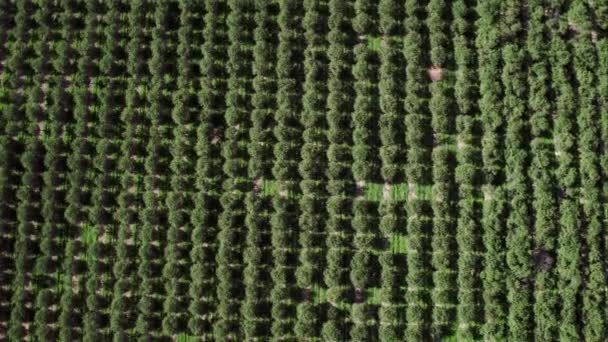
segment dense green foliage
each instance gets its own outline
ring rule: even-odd
[[[144,204],[138,253],[139,264],[137,273],[141,283],[139,287],[138,314],[136,322],[136,330],[139,340],[160,340],[164,337],[162,323],[168,315],[164,315],[163,304],[166,293],[167,282],[163,275],[165,261],[164,250],[167,245],[167,229],[169,225],[169,209],[167,205],[167,193],[170,187],[170,175],[166,174],[171,164],[171,141],[173,124],[170,105],[172,100],[170,90],[175,81],[171,73],[175,71],[175,53],[171,54],[168,49],[175,37],[173,29],[176,18],[171,10],[176,10],[176,4],[163,1],[155,1],[151,27],[150,58],[147,66],[150,79],[150,83],[138,89],[141,95],[145,96],[145,106],[149,121],[149,131],[145,149]]]
[[[429,48],[428,33],[423,29],[424,25],[422,18],[428,15],[425,2],[409,0],[405,2],[406,17],[404,23],[406,32],[403,50],[407,65],[406,70],[405,96],[404,100],[407,153],[406,178],[408,186],[407,207],[408,218],[407,223],[408,248],[407,255],[407,288],[406,292],[407,312],[407,324],[404,337],[409,340],[429,340],[431,335],[432,305],[431,297],[432,283],[432,236],[433,216],[430,199],[423,195],[423,189],[432,183],[432,171],[431,144],[432,138],[431,115],[429,105],[429,78],[425,69],[429,59]]]
[[[327,169],[327,184],[328,198],[325,205],[328,213],[326,226],[327,262],[324,274],[328,302],[327,317],[322,329],[322,339],[327,340],[346,340],[350,329],[348,307],[353,299],[353,288],[350,278],[350,261],[353,255],[352,242],[352,203],[355,192],[355,182],[351,169],[352,159],[352,136],[351,132],[353,104],[355,98],[351,68],[354,61],[353,51],[356,35],[351,21],[355,13],[352,2],[342,0],[330,0],[328,4],[329,12],[327,41],[328,45],[327,53],[329,58],[327,110],[327,137],[329,145],[327,151],[328,164]]]
[[[272,285],[272,237],[271,233],[272,195],[262,190],[263,182],[272,179],[272,168],[274,156],[273,145],[275,139],[273,130],[275,126],[274,113],[276,109],[277,74],[276,70],[277,60],[276,52],[278,43],[277,3],[260,0],[256,2],[256,28],[254,34],[255,43],[253,68],[254,72],[252,104],[254,108],[252,112],[252,126],[250,130],[251,145],[249,143],[249,176],[255,183],[247,194],[247,214],[246,221],[247,227],[246,248],[244,256],[245,264],[244,278],[245,284],[245,299],[242,306],[242,314],[247,321],[244,325],[245,338],[252,340],[268,339],[271,335],[272,316],[271,312],[272,302],[271,297]]]
[[[601,202],[602,187],[600,174],[601,142],[598,138],[601,134],[600,113],[597,106],[598,61],[592,35],[592,20],[590,10],[584,2],[577,2],[570,8],[569,19],[577,28],[577,33],[574,43],[574,63],[576,78],[578,86],[577,97],[578,101],[577,114],[577,122],[579,134],[578,142],[579,166],[581,189],[582,224],[584,228],[582,235],[584,252],[582,261],[585,268],[582,296],[582,314],[584,318],[584,323],[582,329],[582,338],[588,341],[599,341],[605,338],[607,331],[606,313],[601,307],[606,300],[605,293],[602,289],[606,281],[604,246],[601,241],[604,230],[605,218]]]
[[[197,191],[194,210],[191,217],[193,226],[191,258],[190,311],[189,327],[192,334],[207,342],[213,340],[213,325],[217,317],[215,311],[217,304],[215,269],[215,256],[217,249],[218,217],[220,210],[221,183],[223,178],[222,169],[223,160],[221,154],[221,135],[224,125],[223,115],[225,107],[224,94],[226,87],[226,65],[222,61],[227,57],[226,25],[224,19],[227,8],[226,2],[213,0],[205,2],[205,10],[202,52],[200,68],[201,78],[201,89],[199,100],[202,109],[200,113],[196,147],[197,162],[195,174]]]
[[[527,94],[524,51],[521,47],[522,42],[520,37],[522,8],[517,1],[506,1],[501,4],[501,18],[506,26],[503,30],[505,37],[502,52],[503,67],[501,76],[503,87],[503,116],[506,121],[505,136],[505,187],[508,198],[508,215],[506,223],[507,234],[505,243],[507,251],[506,256],[507,265],[509,272],[507,276],[507,300],[510,305],[508,319],[509,339],[516,340],[525,340],[530,338],[532,331],[531,288],[530,279],[532,275],[531,254],[531,236],[529,229],[532,224],[532,217],[530,211],[530,183],[526,174],[528,170],[528,142],[527,107],[525,99]]]
[[[380,177],[380,162],[378,150],[380,141],[379,136],[379,119],[380,111],[378,82],[380,61],[379,53],[368,44],[369,38],[378,34],[378,9],[373,1],[359,0],[355,2],[355,16],[353,26],[358,35],[358,42],[354,49],[355,61],[352,70],[354,78],[355,98],[352,117],[353,123],[352,173],[358,187],[353,202],[353,217],[352,221],[354,253],[350,265],[350,278],[355,291],[355,297],[351,309],[350,318],[353,324],[350,333],[350,340],[377,340],[378,322],[377,317],[378,305],[367,300],[371,288],[378,287],[380,270],[376,254],[379,240],[379,224],[378,202],[364,197],[363,186],[367,183],[377,182]]]
[[[381,173],[385,189],[379,208],[379,228],[385,245],[378,258],[381,272],[380,277],[380,307],[378,311],[378,317],[379,323],[378,334],[379,339],[385,341],[399,340],[403,338],[403,330],[401,326],[405,312],[404,294],[403,287],[405,285],[404,268],[405,255],[386,245],[393,237],[405,233],[405,203],[390,196],[391,187],[404,181],[405,150],[403,93],[404,89],[403,75],[405,64],[404,57],[402,53],[402,44],[404,8],[400,1],[390,0],[383,0],[378,5],[379,19],[378,24],[380,31],[384,38],[385,47],[381,50],[378,87],[380,112],[379,125],[380,146],[378,151],[382,162]]]
[[[253,185],[253,181],[248,178],[248,153],[249,131],[251,124],[250,113],[252,109],[252,66],[254,59],[253,53],[254,49],[255,5],[253,1],[241,0],[228,0],[230,12],[226,18],[229,43],[227,64],[229,73],[227,84],[225,120],[226,126],[224,133],[225,143],[222,144],[223,168],[226,178],[224,182],[220,200],[222,209],[219,219],[219,227],[216,275],[218,279],[217,291],[218,301],[218,321],[214,326],[215,340],[240,340],[243,335],[243,329],[240,324],[240,308],[244,295],[244,286],[243,272],[244,268],[243,251],[246,234],[246,195]]]
[[[22,142],[18,143],[12,138],[14,145],[5,148],[23,148],[23,154],[19,157],[23,171],[16,195],[19,202],[16,206],[17,221],[14,250],[14,275],[12,285],[11,308],[7,334],[8,339],[20,340],[29,335],[41,336],[45,332],[48,315],[42,310],[35,313],[36,303],[38,296],[37,279],[40,274],[36,269],[36,255],[40,253],[40,238],[36,233],[38,227],[42,226],[45,219],[42,212],[43,200],[42,196],[44,165],[46,151],[42,138],[49,118],[43,107],[48,103],[49,93],[42,88],[52,68],[51,61],[47,57],[51,52],[50,43],[53,39],[52,7],[48,4],[37,9],[33,15],[37,24],[35,34],[39,38],[33,48],[32,70],[36,73],[30,85],[24,86],[27,100],[23,105],[25,112],[11,112],[18,117],[7,118],[6,128],[29,130]],[[34,323],[46,324],[39,331]],[[41,301],[49,298],[48,294],[39,296]],[[20,8],[20,13],[25,15],[24,8]],[[17,98],[13,106],[20,105]],[[32,4],[26,3],[22,7],[27,7]],[[13,56],[13,58],[23,58],[23,56]]]
[[[503,340],[507,338],[506,316],[507,312],[505,276],[506,278],[505,239],[506,232],[505,221],[505,195],[503,185],[504,176],[502,170],[504,162],[504,147],[501,141],[504,123],[501,113],[502,86],[500,82],[500,68],[501,64],[499,38],[500,34],[498,26],[500,1],[479,2],[477,9],[478,13],[476,43],[478,59],[479,91],[479,98],[478,102],[482,134],[481,141],[481,148],[483,179],[483,212],[482,219],[483,243],[485,247],[484,268],[482,273],[484,314],[483,335],[490,339]],[[464,336],[471,336],[473,332],[463,331]]]
[[[481,172],[481,156],[478,108],[478,94],[474,80],[477,76],[475,60],[477,53],[475,49],[474,42],[468,39],[474,29],[474,24],[472,20],[473,8],[468,1],[458,1],[453,4],[452,11],[454,17],[453,26],[454,30],[453,47],[457,71],[454,89],[458,110],[456,119],[457,143],[457,165],[455,169],[455,178],[458,188],[458,217],[456,231],[456,236],[458,248],[458,301],[457,315],[460,322],[456,335],[466,340],[479,336],[480,324],[483,320],[483,294],[479,272],[482,268],[483,256],[482,235],[481,204],[479,200],[482,195],[480,178]]]
[[[434,285],[432,295],[433,308],[432,313],[432,335],[438,337],[445,336],[451,329],[450,324],[454,321],[457,301],[457,278],[456,263],[458,252],[455,236],[456,221],[455,216],[456,193],[454,173],[455,160],[456,156],[450,143],[455,135],[455,115],[451,115],[450,110],[456,106],[454,95],[454,52],[451,48],[450,25],[450,14],[452,10],[444,0],[430,0],[427,6],[430,48],[430,59],[432,66],[429,72],[441,72],[440,76],[433,83],[430,87],[431,97],[429,103],[434,139],[432,154],[433,180],[432,198],[433,220],[432,253],[433,281]],[[470,263],[467,268],[476,266]],[[464,305],[469,304],[463,299]],[[470,319],[463,315],[464,320]],[[470,258],[465,261],[470,262]]]
[[[172,96],[172,109],[167,103],[167,110],[171,109],[171,115],[173,122],[173,139],[170,147],[171,159],[170,168],[171,172],[170,187],[166,199],[166,204],[169,211],[168,220],[167,241],[163,274],[165,281],[166,297],[164,303],[164,311],[163,328],[167,334],[176,334],[186,330],[189,318],[189,294],[191,259],[190,258],[192,227],[190,216],[194,207],[196,155],[196,129],[198,125],[198,112],[199,66],[201,38],[200,32],[194,29],[196,23],[202,19],[202,9],[195,1],[185,0],[179,2],[180,13],[177,34],[177,57],[172,53],[167,53],[165,63],[177,69],[177,81],[168,87],[177,87]],[[169,39],[175,39],[175,29],[167,32]],[[165,29],[173,28],[166,23]],[[160,90],[166,93],[167,86]]]
[[[42,212],[44,222],[41,228],[40,250],[41,254],[36,261],[35,274],[38,274],[39,290],[36,300],[36,319],[37,337],[41,340],[58,340],[59,326],[58,322],[61,293],[61,273],[65,240],[64,236],[73,234],[74,227],[67,222],[64,211],[67,206],[66,192],[68,181],[67,176],[69,143],[62,137],[69,133],[73,119],[72,114],[74,103],[70,88],[69,78],[74,74],[76,65],[73,58],[77,24],[74,13],[75,4],[69,1],[63,1],[60,8],[54,8],[60,13],[56,20],[62,25],[59,33],[61,40],[55,47],[55,53],[51,54],[54,73],[48,80],[52,85],[48,105],[48,124],[45,123],[45,129],[48,133],[45,140],[46,151],[44,163],[45,171],[43,176],[44,184],[41,194],[43,198]]]
[[[548,31],[547,20],[544,16],[544,12],[539,3],[533,3],[534,9],[531,15],[527,46],[531,63],[528,70],[528,83],[529,87],[528,104],[531,113],[530,117],[531,149],[532,157],[529,173],[533,187],[534,233],[533,244],[537,253],[545,252],[554,253],[557,240],[557,204],[556,193],[557,181],[555,175],[551,171],[556,165],[555,155],[552,144],[548,143],[551,139],[553,124],[550,117],[552,106],[546,99],[550,94],[550,86],[548,80],[549,67],[548,58],[549,45],[546,36]],[[539,273],[536,279],[534,291],[534,315],[535,327],[534,338],[541,340],[551,340],[557,338],[558,326],[558,294],[553,290],[556,286],[556,272],[552,269]]]
[[[316,339],[320,338],[321,323],[323,322],[323,304],[314,299],[313,290],[321,288],[323,281],[323,271],[326,265],[325,252],[325,228],[327,217],[325,205],[327,199],[326,178],[327,157],[326,153],[328,142],[325,133],[327,126],[325,107],[327,99],[327,73],[328,63],[326,34],[328,27],[328,9],[324,0],[308,0],[303,3],[305,12],[302,25],[305,31],[306,47],[304,51],[304,59],[305,79],[303,84],[302,109],[300,121],[303,128],[302,137],[302,145],[300,151],[301,161],[299,167],[301,195],[300,199],[299,238],[299,263],[296,272],[297,285],[302,289],[303,297],[297,308],[297,320],[294,329],[298,338],[307,338]]]
[[[113,334],[111,323],[112,310],[111,305],[115,279],[112,268],[116,260],[114,245],[117,238],[118,221],[114,214],[119,207],[118,202],[120,175],[114,171],[118,166],[120,151],[119,141],[122,130],[120,118],[125,102],[123,89],[126,85],[122,76],[126,71],[126,56],[125,35],[121,28],[127,24],[123,14],[126,9],[120,0],[114,0],[105,8],[102,53],[99,65],[101,76],[95,84],[100,86],[100,105],[98,111],[96,150],[92,165],[96,171],[91,197],[90,221],[94,223],[92,242],[89,246],[88,255],[88,272],[86,285],[87,297],[87,311],[84,318],[84,341],[93,341],[98,338],[110,339]]]
[[[608,341],[606,230],[608,211],[608,5],[598,0],[111,0],[0,0],[0,341],[442,341]]]
[[[86,284],[88,263],[87,252],[87,244],[90,240],[86,233],[91,231],[92,224],[88,214],[92,203],[92,190],[96,173],[88,172],[93,166],[93,161],[95,154],[95,143],[96,135],[95,126],[99,101],[98,89],[95,85],[100,74],[99,66],[101,55],[100,46],[96,45],[97,41],[102,39],[101,22],[101,6],[96,2],[88,0],[83,9],[86,13],[80,36],[81,40],[80,58],[77,63],[77,72],[73,77],[74,84],[72,92],[74,97],[74,105],[73,115],[74,121],[73,130],[74,138],[71,144],[71,150],[68,157],[69,179],[67,194],[68,205],[65,210],[65,217],[74,230],[71,234],[66,234],[65,261],[62,271],[65,277],[63,292],[61,301],[60,332],[60,340],[65,341],[76,339],[82,339],[86,306]]]
[[[114,332],[114,341],[125,341],[132,340],[135,335],[135,325],[137,317],[137,302],[139,298],[139,278],[137,272],[137,245],[138,240],[136,228],[140,220],[140,214],[144,207],[143,197],[144,189],[143,178],[145,174],[144,156],[148,130],[148,119],[145,115],[144,97],[137,90],[146,83],[147,74],[142,66],[149,56],[149,51],[143,43],[148,39],[144,30],[148,28],[150,23],[146,16],[150,11],[149,1],[145,0],[132,2],[129,11],[129,26],[134,31],[128,43],[127,72],[129,77],[125,97],[125,106],[121,114],[121,118],[125,125],[121,147],[120,168],[124,170],[121,179],[121,187],[118,199],[119,208],[116,215],[119,223],[115,247],[116,251],[116,262],[113,267],[114,276],[116,280],[113,288],[111,328]]]
[[[0,242],[3,246],[7,246],[0,255],[0,264],[2,269],[0,272],[0,297],[5,298],[10,298],[10,285],[12,274],[12,233],[8,225],[11,221],[7,220],[6,211],[11,202],[7,202],[1,205],[0,228]],[[15,24],[15,8],[8,0],[0,1],[0,74],[5,75],[7,57],[9,50],[9,38]],[[0,85],[2,89],[0,92],[0,109],[3,113],[10,102],[9,94],[6,77],[0,77]],[[6,318],[10,312],[10,306],[8,301],[4,300],[0,302],[0,332],[5,332],[7,328],[6,323]],[[0,119],[0,152],[4,163],[6,156],[4,150],[7,142],[4,130],[7,118],[3,114]],[[0,167],[0,178],[1,180],[0,195],[3,201],[8,199],[6,191],[8,190],[6,182],[7,171],[6,167]]]

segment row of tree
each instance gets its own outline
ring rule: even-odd
[[[403,184],[405,177],[405,124],[404,117],[405,109],[403,101],[405,88],[403,75],[405,74],[405,61],[403,53],[403,43],[405,8],[402,1],[392,0],[383,0],[378,3],[379,18],[377,26],[382,37],[382,47],[380,51],[380,61],[378,85],[380,116],[378,121],[380,142],[378,154],[382,162],[380,171],[382,179],[385,183],[383,197],[379,207],[379,228],[384,247],[379,251],[378,260],[380,267],[380,306],[378,310],[378,339],[387,341],[404,340],[403,322],[405,321],[405,295],[406,255],[398,252],[395,246],[389,246],[396,236],[404,236],[406,229],[406,210],[404,201],[396,199],[390,194],[395,184]]]
[[[529,54],[529,65],[527,75],[528,90],[529,128],[531,143],[530,154],[529,175],[532,185],[532,206],[535,219],[532,244],[534,252],[533,257],[540,261],[544,259],[548,261],[555,256],[555,249],[557,245],[558,227],[557,213],[558,209],[556,194],[557,182],[555,175],[552,171],[557,165],[552,141],[553,127],[550,114],[554,107],[546,99],[550,97],[549,70],[549,43],[546,38],[549,33],[548,19],[542,6],[542,2],[532,2],[526,47]],[[544,340],[558,339],[558,321],[557,308],[559,296],[554,290],[557,286],[557,273],[555,269],[539,265],[533,291],[534,299],[534,338]]]
[[[120,333],[115,334],[115,340],[132,341],[136,335],[136,326],[138,315],[138,294],[141,278],[138,273],[138,248],[140,240],[136,226],[142,221],[144,206],[144,179],[146,172],[144,156],[149,132],[149,119],[146,115],[146,97],[140,90],[148,83],[149,79],[145,66],[150,56],[150,49],[144,44],[148,42],[151,21],[147,16],[150,11],[150,3],[144,0],[134,2],[128,13],[129,26],[134,29],[127,43],[126,60],[127,75],[131,76],[127,79],[124,108],[120,116],[124,125],[124,139],[121,143],[121,155],[117,165],[123,171],[120,182],[120,192],[117,199],[119,207],[117,212],[118,226],[115,243],[116,261],[113,266],[115,281],[113,289],[111,308],[112,316],[110,323],[111,329]]]
[[[431,299],[434,304],[432,311],[432,335],[437,337],[448,335],[452,329],[451,322],[456,318],[457,294],[458,290],[456,265],[458,250],[455,237],[456,227],[456,210],[455,163],[456,157],[455,150],[450,146],[455,136],[455,116],[451,112],[456,106],[454,94],[455,80],[453,74],[455,67],[454,51],[452,47],[451,25],[452,7],[442,0],[430,0],[427,6],[427,25],[429,29],[430,68],[431,78],[429,108],[431,116],[431,123],[434,139],[432,154],[433,180],[432,197],[433,220],[432,251],[431,263],[434,270],[432,278],[434,286]],[[466,297],[460,302],[467,306]],[[462,315],[463,321],[467,321],[467,317]],[[466,194],[468,198],[473,194]]]
[[[81,44],[77,57],[77,73],[72,75],[73,83],[71,91],[74,103],[73,114],[71,152],[68,157],[68,165],[67,204],[65,215],[71,231],[66,236],[63,274],[64,278],[61,301],[60,340],[83,339],[85,315],[87,311],[86,298],[87,293],[86,289],[88,261],[87,247],[90,243],[91,226],[89,217],[95,173],[88,171],[93,169],[93,163],[96,153],[95,144],[97,134],[95,128],[100,100],[96,84],[100,76],[100,60],[102,53],[101,46],[97,43],[104,40],[102,31],[97,28],[103,26],[103,8],[97,2],[89,1],[83,7],[76,7],[76,13],[81,13],[79,25],[82,29],[79,37]]]
[[[189,290],[190,300],[190,317],[188,326],[191,332],[205,341],[214,341],[213,326],[217,319],[218,295],[222,295],[216,289],[218,279],[215,274],[216,267],[217,237],[219,230],[219,217],[221,210],[220,198],[224,176],[222,169],[224,161],[221,152],[225,123],[223,119],[226,106],[225,97],[228,73],[225,64],[216,62],[226,60],[228,53],[228,32],[225,17],[229,10],[225,1],[206,1],[204,11],[203,42],[201,52],[200,77],[201,83],[200,88],[199,105],[205,109],[199,113],[200,124],[197,129],[197,138],[196,147],[197,160],[195,178],[196,195],[192,222],[194,226],[192,233],[192,248],[190,252],[192,266],[190,272],[191,281]]]
[[[317,340],[321,338],[321,330],[325,312],[325,305],[314,298],[314,291],[324,286],[323,273],[326,267],[326,236],[327,212],[325,206],[328,198],[326,169],[328,165],[326,152],[328,148],[326,132],[328,125],[325,113],[328,93],[328,68],[327,39],[329,12],[326,1],[320,0],[304,1],[304,15],[302,21],[305,42],[303,66],[305,74],[302,86],[302,112],[300,118],[302,129],[301,161],[298,168],[301,179],[300,184],[301,195],[299,200],[300,216],[298,222],[299,230],[299,251],[298,266],[295,274],[298,287],[302,289],[302,300],[297,306],[297,320],[294,327],[296,335],[299,339],[308,339]]]
[[[255,182],[247,194],[247,227],[246,250],[244,256],[246,267],[244,272],[245,286],[245,297],[242,308],[244,319],[244,337],[250,340],[267,339],[271,336],[272,316],[272,308],[271,291],[273,287],[272,274],[272,258],[273,254],[271,218],[273,212],[272,195],[262,189],[264,182],[272,178],[273,148],[276,141],[274,131],[276,125],[274,116],[277,106],[277,75],[275,71],[277,66],[278,26],[277,17],[279,8],[275,2],[255,1],[256,12],[255,16],[256,26],[254,37],[255,42],[253,68],[254,73],[252,102],[253,110],[251,114],[252,124],[250,132],[251,143],[249,145],[249,177]]]
[[[454,91],[458,110],[456,119],[457,145],[457,164],[454,175],[458,189],[458,209],[456,228],[456,238],[458,254],[457,299],[457,318],[460,323],[457,333],[458,338],[473,339],[480,335],[480,324],[483,320],[483,300],[479,299],[483,297],[480,274],[483,262],[482,223],[480,219],[482,215],[480,199],[482,197],[481,184],[482,167],[481,162],[481,150],[480,123],[476,113],[482,106],[478,102],[478,90],[474,84],[478,74],[475,61],[476,57],[475,41],[467,38],[474,33],[475,26],[472,18],[474,11],[473,5],[466,1],[457,1],[451,6],[454,19],[452,26],[454,34],[452,40],[453,44],[455,68],[459,71],[455,76]]]
[[[593,36],[593,21],[590,9],[586,2],[578,1],[570,5],[569,20],[576,30],[576,36],[574,40],[574,61],[577,89],[577,104],[578,148],[581,192],[582,224],[584,228],[582,235],[582,266],[585,271],[583,280],[582,301],[582,317],[584,317],[581,338],[590,341],[599,341],[605,338],[607,332],[606,313],[599,303],[604,303],[606,299],[605,287],[606,279],[605,241],[603,242],[606,218],[602,204],[602,183],[600,163],[602,157],[601,142],[601,123],[597,91],[599,65]]]
[[[405,111],[405,139],[407,147],[406,179],[408,186],[407,209],[408,216],[407,225],[407,287],[405,298],[407,305],[406,317],[405,340],[426,340],[431,335],[432,307],[431,293],[433,288],[432,269],[432,247],[433,213],[430,199],[424,195],[424,189],[432,184],[432,123],[429,105],[429,79],[426,68],[429,63],[429,41],[422,18],[428,16],[427,7],[428,1],[417,1],[407,0],[405,4],[405,15],[404,26],[405,32],[403,52],[406,61],[405,76],[406,74],[404,105]]]
[[[7,152],[13,156],[4,160],[9,167],[13,161],[20,165],[16,178],[20,176],[22,181],[10,186],[17,187],[16,195],[17,203],[13,206],[16,210],[14,245],[14,275],[11,286],[12,290],[10,301],[11,308],[7,334],[8,339],[20,340],[27,336],[39,336],[47,326],[39,327],[39,323],[45,324],[50,320],[45,311],[38,311],[37,298],[39,293],[37,283],[42,276],[37,270],[37,256],[41,254],[41,238],[35,233],[46,223],[42,208],[46,199],[41,195],[45,188],[43,179],[45,171],[46,147],[42,139],[49,121],[49,115],[42,107],[50,104],[49,83],[49,76],[52,67],[51,59],[45,56],[53,53],[50,45],[54,38],[54,24],[51,18],[53,11],[52,4],[46,4],[32,13],[31,4],[26,3],[18,8],[17,20],[22,19],[19,15],[30,15],[35,18],[39,28],[32,35],[35,40],[32,49],[31,71],[35,73],[31,82],[24,84],[16,80],[8,84],[17,86],[15,93],[11,100],[15,101],[9,109],[6,123],[7,137],[10,141],[4,148],[16,148]],[[11,56],[9,72],[25,67],[25,61],[15,61],[21,56]],[[22,30],[30,30],[27,26],[23,27],[17,22],[17,35]],[[28,19],[23,25],[34,25]],[[20,134],[24,138],[16,139]],[[5,184],[11,184],[7,178]],[[26,76],[18,73],[17,77]],[[8,168],[9,174],[14,171]]]
[[[379,53],[370,46],[369,39],[378,35],[378,27],[379,15],[377,5],[373,1],[359,0],[354,3],[355,16],[352,21],[354,29],[358,36],[358,41],[354,48],[354,64],[352,68],[355,94],[352,117],[352,130],[353,142],[352,155],[353,161],[351,169],[353,177],[357,184],[352,207],[353,214],[352,219],[354,253],[350,262],[350,279],[355,292],[350,314],[352,324],[349,340],[378,340],[378,306],[369,302],[370,288],[378,288],[380,272],[377,255],[379,251],[379,220],[378,203],[364,196],[363,189],[365,183],[376,182],[380,179],[381,162],[378,151],[380,142],[379,127],[380,106],[378,81],[380,62]]]
[[[350,261],[353,255],[352,240],[353,236],[352,217],[352,204],[356,186],[351,167],[353,161],[352,150],[353,139],[351,130],[353,107],[355,96],[353,75],[351,70],[354,60],[353,48],[356,42],[357,36],[353,28],[353,19],[355,15],[354,3],[340,0],[329,0],[328,4],[329,10],[327,42],[328,67],[328,90],[326,115],[328,126],[326,133],[329,145],[327,151],[328,164],[327,169],[327,190],[329,196],[326,205],[328,216],[326,227],[326,243],[327,263],[324,272],[324,280],[327,287],[327,298],[328,304],[326,320],[322,328],[322,340],[346,340],[350,331],[349,306],[353,298],[353,287],[350,277]]]
[[[483,303],[484,321],[482,335],[490,339],[503,340],[508,338],[506,323],[508,310],[506,302],[506,285],[504,281],[506,276],[505,243],[506,230],[505,223],[505,195],[503,187],[504,147],[502,141],[504,126],[501,98],[502,94],[502,87],[500,77],[501,60],[500,55],[500,29],[498,24],[500,17],[500,1],[479,2],[476,10],[479,16],[477,23],[477,32],[475,44],[477,52],[479,83],[479,121],[482,133],[481,142],[481,154],[483,177],[483,190],[482,240],[485,251],[484,256],[484,267],[482,273]],[[476,332],[473,327],[468,334]]]

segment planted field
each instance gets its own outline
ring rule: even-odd
[[[593,0],[0,0],[0,340],[13,341],[526,341],[607,341],[608,333],[608,2]]]

